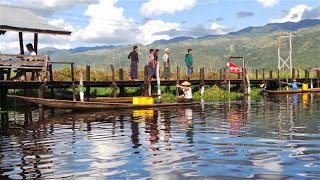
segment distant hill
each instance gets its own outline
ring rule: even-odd
[[[175,43],[191,39],[193,39],[193,37],[185,37],[181,36],[183,37],[176,37],[169,40],[163,40],[165,39],[159,40],[157,40],[150,44],[155,45],[159,45],[161,44],[166,45],[171,43]]]
[[[279,31],[296,31],[303,28],[312,27],[318,25],[320,25],[320,20],[316,19],[308,19],[298,22],[294,22],[276,23],[271,23],[264,26],[259,26],[253,27],[251,26],[236,32],[230,32],[229,35],[239,35],[249,33],[269,33]]]

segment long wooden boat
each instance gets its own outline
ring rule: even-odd
[[[117,103],[131,103],[133,102],[133,98],[131,97],[115,97],[117,98],[109,97],[98,97],[96,98],[90,98],[89,101],[92,102],[102,102]]]
[[[272,91],[265,91],[265,93],[272,94],[287,94],[302,93],[309,93],[320,92],[320,88],[312,88],[314,89],[301,90],[303,89],[295,90],[288,90]]]
[[[37,98],[21,96],[13,95],[8,95],[8,97],[20,99],[39,104],[41,104],[48,107],[59,108],[78,110],[89,110],[110,109],[128,108],[137,109],[147,108],[158,107],[163,107],[178,106],[193,105],[200,104],[200,102],[180,103],[160,103],[141,105],[141,104],[119,103],[96,102],[83,102],[66,100],[50,99]]]

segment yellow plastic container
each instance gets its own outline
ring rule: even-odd
[[[138,98],[139,99],[138,97],[137,97],[133,97],[133,104],[139,104]]]
[[[308,84],[303,83],[302,86],[302,90],[304,91],[308,90]]]
[[[145,104],[145,100],[146,102],[145,98],[146,97],[138,97],[138,104]]]
[[[147,97],[147,102],[145,103],[149,104],[153,104],[153,98],[151,97]]]

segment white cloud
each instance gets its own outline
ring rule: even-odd
[[[161,20],[150,20],[145,24],[139,27],[138,29],[141,31],[137,39],[138,42],[144,44],[149,44],[156,40],[162,39],[166,39],[167,40],[171,38],[169,35],[163,34],[155,34],[158,32],[162,32],[172,30],[181,30],[180,25],[179,23],[173,23],[165,22]]]
[[[63,10],[71,8],[78,5],[85,4],[91,4],[96,3],[99,1],[97,0],[15,0],[17,5],[24,7],[30,8],[41,9],[49,9],[52,11]]]
[[[304,18],[302,18],[305,12],[307,11],[311,11],[312,9],[312,8],[307,6],[307,5],[302,4],[300,5],[295,6],[297,7],[292,8],[286,16],[287,17],[285,17],[281,19],[273,19],[269,22],[276,23],[291,22],[298,22],[303,19]]]
[[[265,8],[269,7],[273,7],[278,4],[279,4],[280,0],[256,0]]]
[[[196,0],[148,0],[150,1],[143,4],[142,5],[140,9],[140,13],[146,16],[156,16],[162,14],[173,14],[178,11],[182,11],[185,10],[190,9],[196,5]]]
[[[229,31],[230,33],[230,29],[222,25],[216,24],[218,23],[213,23],[211,26],[211,30],[212,30],[214,31],[216,35],[220,35],[227,34]]]
[[[86,27],[77,31],[73,35],[74,41],[80,41],[96,43],[111,43],[117,44],[127,42],[131,40],[136,35],[135,29],[132,27],[133,19],[126,19],[123,14],[123,8],[119,8],[114,5],[119,1],[117,0],[102,0],[97,4],[89,5],[85,13],[90,19],[89,25]]]

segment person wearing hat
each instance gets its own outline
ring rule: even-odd
[[[164,62],[164,70],[163,75],[164,79],[166,79],[171,78],[171,74],[170,67],[169,59],[170,49],[166,48],[164,52],[165,53],[162,58],[162,59]]]
[[[302,83],[296,81],[296,78],[295,80],[294,78],[293,83],[288,84],[289,87],[292,87],[293,90],[298,90],[299,88],[297,87],[302,85]]]
[[[182,88],[183,92],[183,95],[182,95],[178,97],[180,100],[180,102],[191,102],[193,101],[192,97],[192,93],[191,86],[190,88],[191,83],[187,81],[185,81],[180,85],[178,85],[176,86]]]

